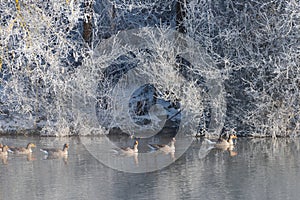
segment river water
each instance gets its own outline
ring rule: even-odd
[[[21,156],[9,154],[6,160],[4,157],[0,163],[0,199],[31,199],[143,199],[265,199],[298,199],[300,192],[300,138],[281,138],[274,140],[268,138],[260,139],[238,138],[235,149],[231,152],[214,149],[208,150],[202,140],[194,139],[189,149],[179,158],[175,156],[174,163],[162,169],[146,173],[130,173],[112,169],[96,159],[86,148],[86,142],[82,143],[82,138],[76,137],[55,138],[25,137],[1,137],[0,141],[6,144],[18,146],[32,142],[37,145],[31,156]],[[70,144],[69,154],[68,158],[47,159],[39,149],[45,147],[62,147],[65,142]],[[131,162],[133,169],[137,164],[136,159],[130,158]],[[138,155],[138,160],[143,160],[143,153]],[[170,159],[170,155],[164,155],[166,160]],[[180,148],[178,141],[175,148]],[[139,167],[148,167],[143,165]]]

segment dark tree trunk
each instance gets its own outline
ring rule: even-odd
[[[185,8],[186,0],[177,0],[176,3],[176,26],[177,30],[181,33],[186,33],[186,30],[183,23],[184,17],[186,16],[186,12]]]
[[[83,37],[86,43],[90,45],[92,41],[92,23],[93,9],[91,0],[85,0],[85,18],[83,24]]]

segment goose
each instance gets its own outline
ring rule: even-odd
[[[2,148],[2,151],[0,151],[0,156],[7,156],[8,155],[8,151],[9,147],[6,145],[5,144]]]
[[[25,147],[9,147],[8,151],[15,154],[28,154],[32,153],[32,149],[30,149],[36,147],[36,145],[32,143],[28,143],[25,149]]]
[[[47,155],[51,157],[55,157],[66,156],[68,155],[68,150],[69,146],[68,144],[64,144],[63,149],[49,148],[44,148],[39,150],[43,152]]]
[[[175,151],[175,145],[176,139],[173,137],[170,143],[170,145],[164,144],[148,144],[148,145],[152,150],[156,150],[161,151],[165,153],[174,153]]]
[[[211,141],[207,139],[205,139],[208,143],[209,144],[213,145],[216,148],[222,149],[226,149],[234,146],[233,139],[235,139],[238,137],[234,134],[230,134],[227,140],[223,138],[220,137],[216,142]]]
[[[120,151],[124,154],[129,154],[138,153],[138,141],[136,140],[134,144],[133,148],[128,147],[124,148],[121,148]]]

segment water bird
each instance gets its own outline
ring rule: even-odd
[[[204,145],[202,145],[199,151],[198,155],[200,159],[202,159],[207,156],[209,152],[213,149],[218,149],[224,151],[228,151],[231,157],[232,156],[236,156],[237,154],[237,152],[233,151],[234,147],[233,139],[235,139],[238,137],[234,134],[230,134],[228,138],[228,139],[223,138],[220,136],[218,140],[216,142],[208,139],[203,140],[210,146],[208,146],[203,143]]]
[[[2,151],[0,151],[0,156],[7,156],[8,155],[8,151],[9,147],[6,145],[5,144],[2,148]]]
[[[175,151],[175,145],[176,139],[173,137],[171,140],[170,145],[164,144],[148,144],[149,147],[153,150],[158,151],[156,150],[166,153],[174,153]]]
[[[138,144],[139,144],[137,140],[136,140],[133,146],[133,148],[129,147],[114,148],[113,151],[115,154],[126,155],[133,155],[138,153]]]
[[[36,145],[32,143],[28,143],[25,149],[25,147],[9,147],[8,151],[15,154],[28,154],[32,153],[32,149],[30,149],[36,147]]]
[[[54,157],[58,157],[67,156],[68,154],[68,150],[69,146],[68,144],[64,144],[63,149],[53,148],[46,148],[40,149],[40,151],[45,153],[47,156]]]
[[[0,152],[0,159],[1,159],[3,164],[7,164],[8,151],[6,151],[10,148],[6,145],[3,146],[3,144]]]
[[[133,148],[127,147],[126,148],[122,148],[120,149],[122,153],[127,154],[128,154],[138,153],[138,141],[136,140],[134,144]]]
[[[229,134],[229,135],[228,139],[225,139],[221,137],[215,142],[214,142],[210,140],[206,139],[205,140],[205,141],[209,142],[207,143],[212,145],[216,148],[222,149],[226,149],[230,147],[233,147],[234,146],[233,139],[235,139],[238,137],[234,134]]]

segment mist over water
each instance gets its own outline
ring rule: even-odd
[[[161,122],[168,121],[170,126],[175,124],[186,116],[193,121],[192,131],[207,130],[209,134],[218,134],[223,127],[227,129],[235,128],[240,134],[294,136],[299,134],[299,63],[300,7],[299,2],[282,0],[257,2],[251,1],[188,1],[179,5],[176,1],[97,1],[93,3],[93,21],[92,42],[88,45],[81,35],[88,15],[84,1],[63,1],[55,3],[40,1],[30,3],[11,1],[0,1],[0,132],[37,130],[43,135],[96,135],[108,133],[104,128],[121,127],[127,131],[136,126],[142,130],[144,125],[151,124],[151,128],[161,127]],[[146,83],[155,86],[155,92],[147,91],[137,94]],[[129,118],[132,123],[126,128],[122,122]],[[134,35],[129,38],[125,36],[131,30]],[[150,108],[158,103],[159,109]],[[173,34],[178,29],[182,34]],[[183,115],[174,115],[181,110]],[[178,16],[178,8],[182,12]]]

